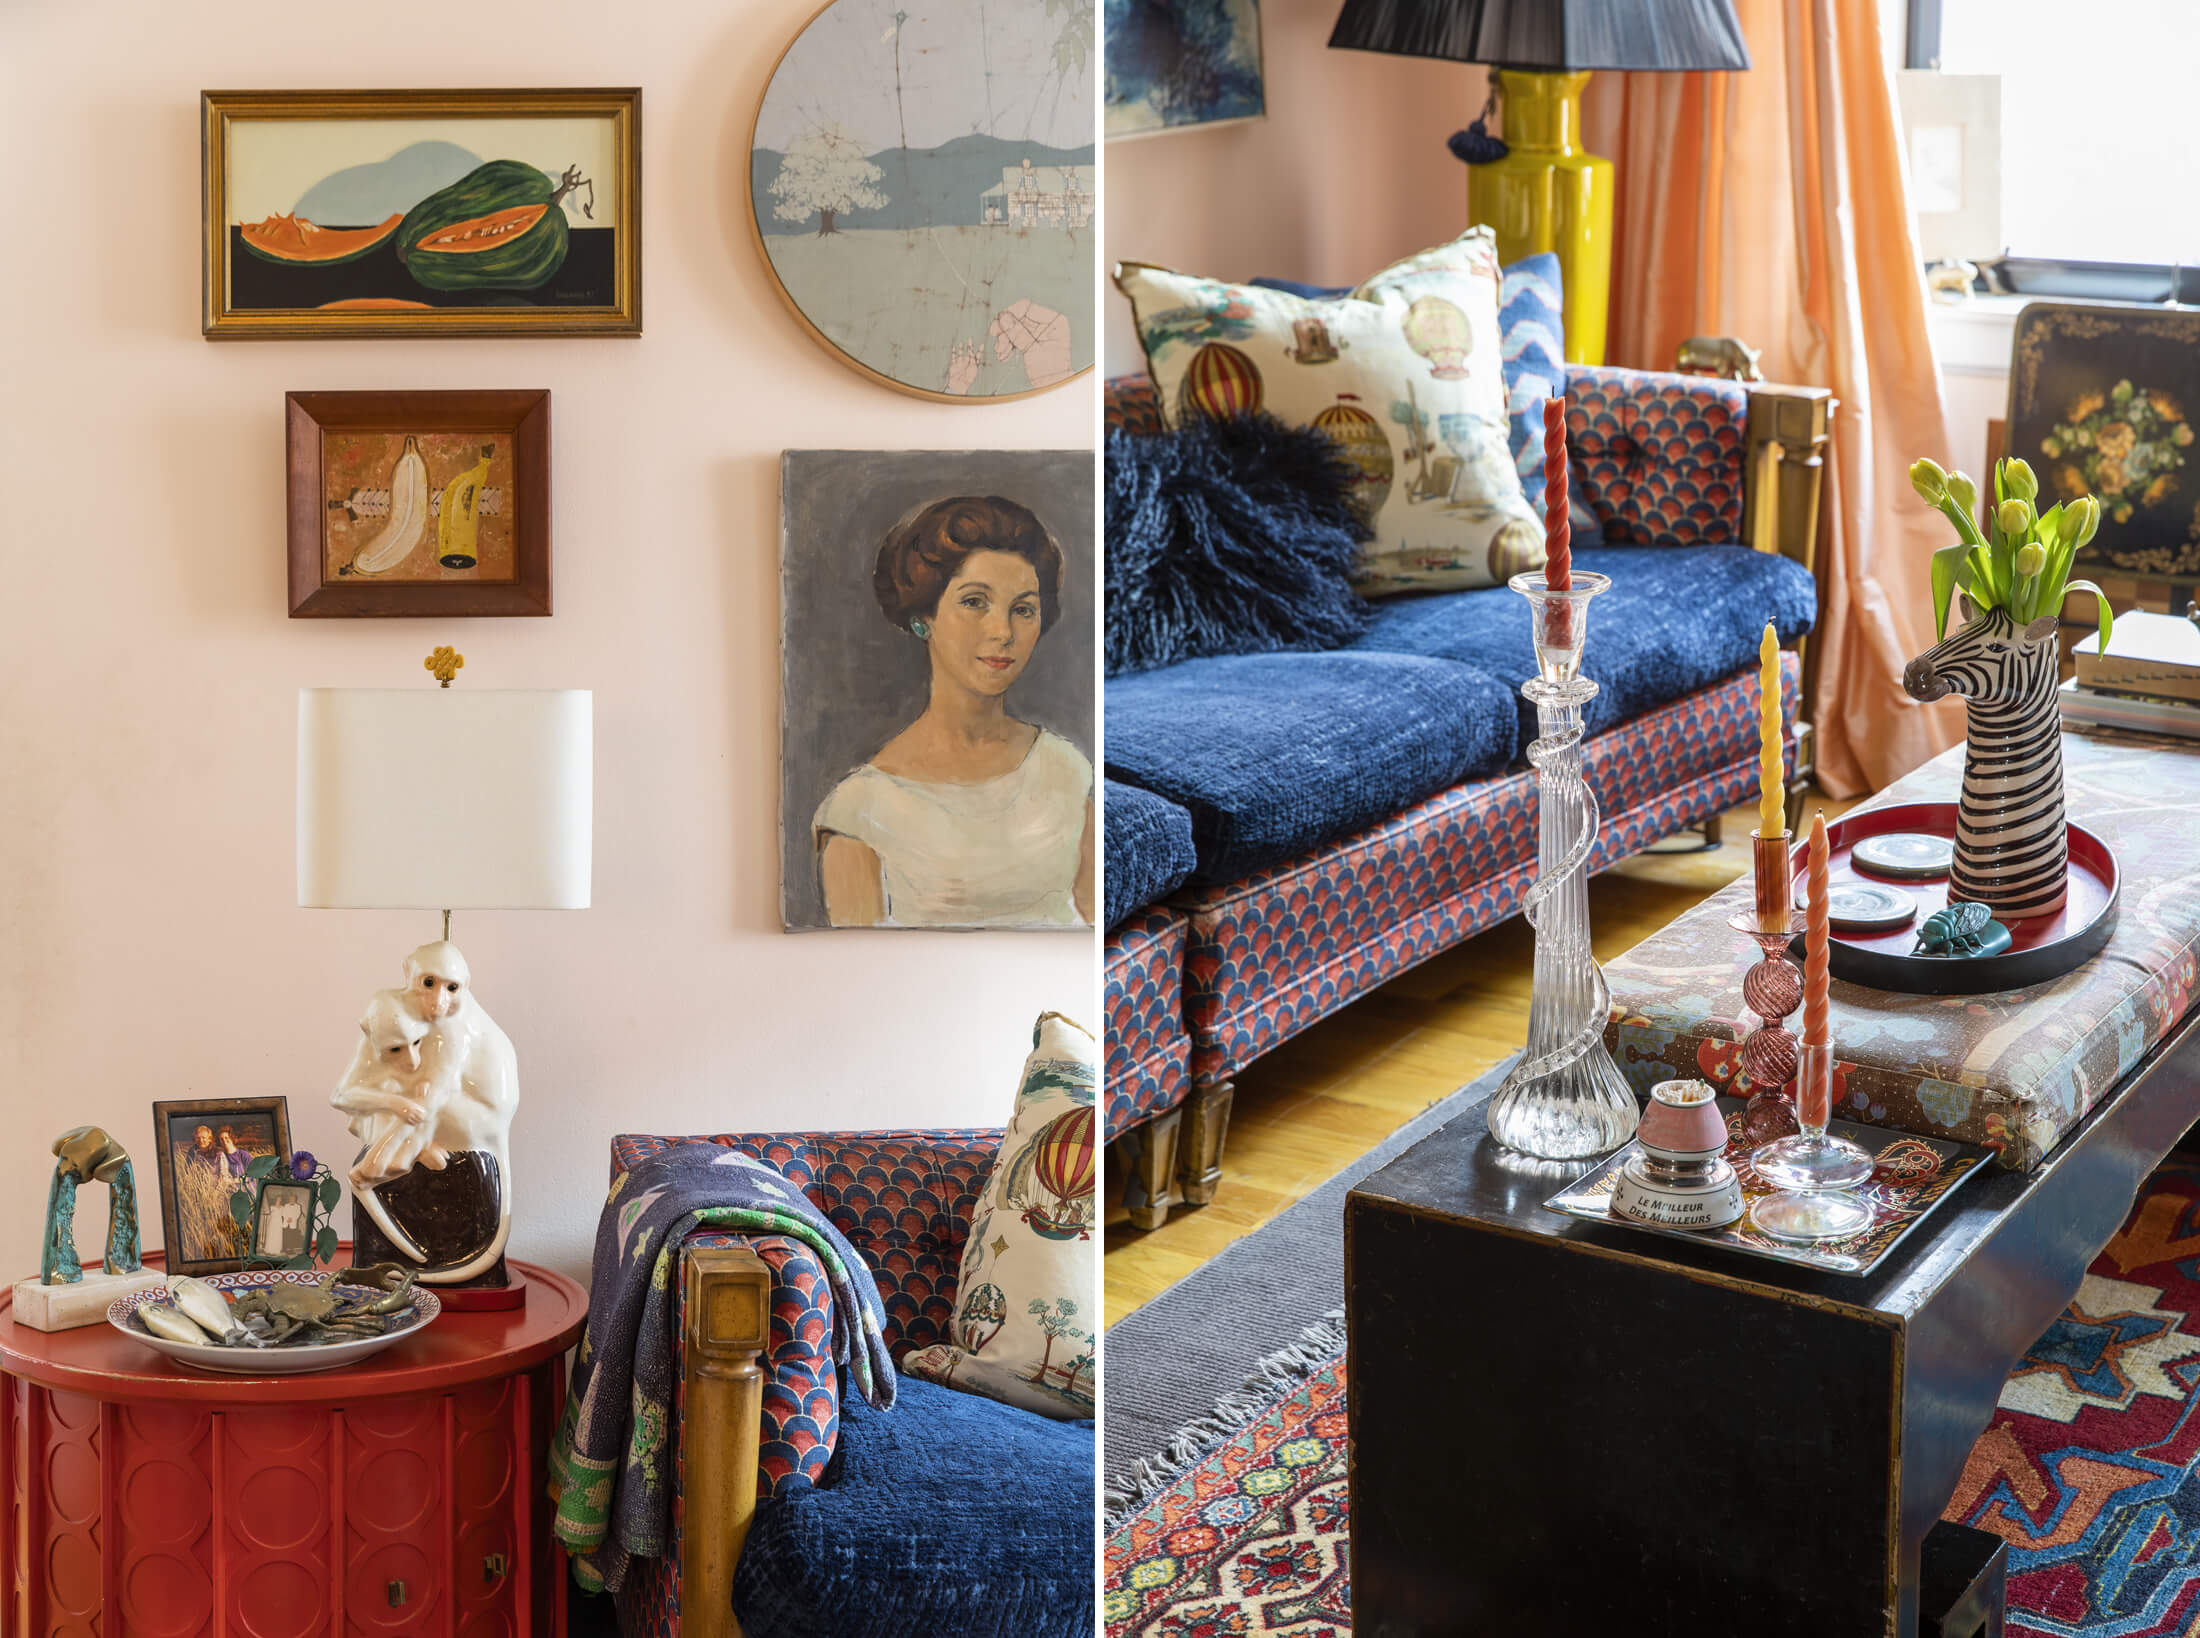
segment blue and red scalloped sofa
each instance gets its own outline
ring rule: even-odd
[[[749,1638],[879,1638],[919,1632],[947,1638],[1086,1638],[1094,1623],[1093,1423],[1051,1419],[984,1397],[903,1375],[890,1413],[840,1392],[831,1286],[814,1252],[792,1236],[696,1228],[683,1239],[676,1297],[681,1417],[675,1543],[664,1557],[635,1559],[616,1598],[621,1633],[640,1638],[726,1630],[729,1604]],[[948,1338],[965,1243],[1003,1135],[997,1128],[691,1136],[623,1134],[612,1140],[611,1178],[675,1143],[712,1143],[764,1161],[800,1187],[866,1259],[883,1303],[885,1336],[893,1359]],[[749,1364],[733,1371],[709,1357],[714,1308],[748,1327]],[[740,1452],[753,1436],[754,1477],[710,1470],[714,1453]],[[706,1384],[739,1376],[750,1392],[731,1403],[706,1400]],[[705,1426],[730,1414],[748,1427]]]
[[[1505,586],[1379,601],[1367,633],[1344,650],[1206,658],[1110,680],[1105,688],[1106,1136],[1128,1140],[1126,1206],[1135,1226],[1157,1227],[1173,1204],[1210,1201],[1220,1178],[1234,1074],[1390,977],[1516,912],[1535,872],[1535,781],[1522,761],[1535,721],[1517,687],[1532,671],[1523,601]],[[1813,565],[1820,464],[1832,402],[1826,393],[1651,372],[1568,366],[1568,450],[1608,544],[1575,549],[1576,565],[1612,577],[1613,588],[1591,605],[1584,669],[1602,688],[1587,715],[1586,773],[1604,811],[1592,869],[1719,814],[1757,788],[1758,646],[1768,619],[1781,637],[1789,778],[1807,765],[1799,646],[1818,612]],[[1109,424],[1139,433],[1162,430],[1151,382],[1132,376],[1108,383]]]

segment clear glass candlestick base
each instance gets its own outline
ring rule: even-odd
[[[1608,988],[1591,951],[1586,884],[1588,859],[1598,833],[1600,810],[1582,774],[1583,707],[1599,692],[1596,683],[1578,673],[1589,599],[1610,585],[1607,578],[1582,572],[1567,592],[1550,592],[1540,574],[1514,576],[1510,584],[1530,600],[1539,674],[1521,689],[1538,712],[1538,737],[1527,754],[1538,775],[1538,872],[1522,908],[1536,935],[1530,1017],[1526,1050],[1490,1103],[1487,1128],[1495,1142],[1517,1153],[1547,1160],[1579,1160],[1609,1153],[1633,1136],[1639,1117],[1634,1095],[1602,1042],[1610,1004]],[[1555,631],[1553,613],[1564,611]]]
[[[1869,1154],[1853,1142],[1829,1135],[1833,1057],[1830,1044],[1805,1043],[1800,1050],[1797,1115],[1800,1133],[1766,1144],[1751,1153],[1751,1164],[1759,1177],[1782,1192],[1760,1198],[1752,1209],[1752,1222],[1765,1232],[1781,1239],[1809,1241],[1846,1237],[1870,1226],[1870,1208],[1851,1191],[1869,1180],[1875,1167]]]

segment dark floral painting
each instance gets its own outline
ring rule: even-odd
[[[2200,312],[2034,302],[2016,320],[2007,453],[2027,459],[2039,478],[2041,507],[2091,494],[2103,508],[2100,531],[2078,557],[2085,569],[2146,577],[2186,576],[2200,571],[2200,461],[2195,461],[2193,416],[2200,408]]]

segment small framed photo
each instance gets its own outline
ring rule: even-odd
[[[552,611],[550,512],[550,393],[545,389],[510,390],[290,393],[287,397],[287,549],[290,615],[294,618],[548,616]]]
[[[166,1272],[196,1276],[237,1271],[251,1250],[248,1225],[237,1220],[232,1203],[237,1193],[250,1187],[248,1175],[254,1162],[265,1158],[272,1166],[283,1164],[292,1153],[286,1098],[163,1101],[153,1104]]]
[[[303,1262],[313,1244],[318,1208],[318,1190],[314,1185],[283,1177],[261,1179],[249,1220],[250,1260],[282,1263]]]
[[[202,92],[203,332],[208,339],[641,334],[640,92],[633,89],[455,90]]]

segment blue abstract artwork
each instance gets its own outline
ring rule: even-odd
[[[1265,112],[1261,71],[1258,0],[1106,0],[1104,13],[1105,135],[1111,138],[1258,116]]]

